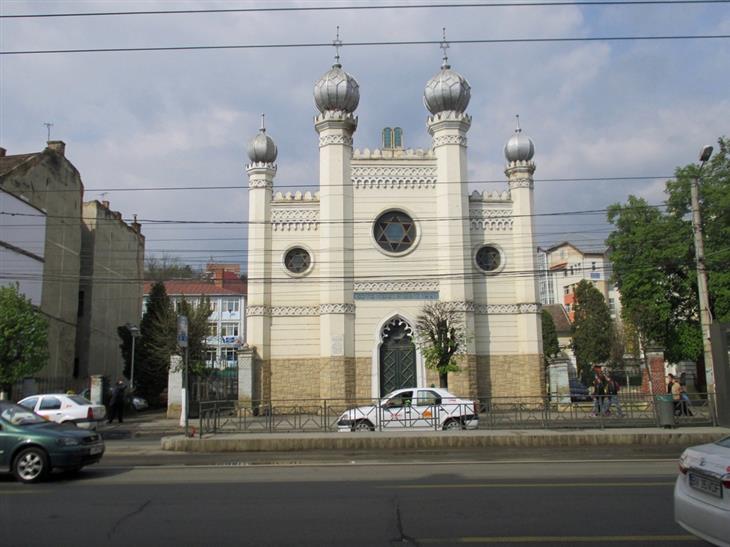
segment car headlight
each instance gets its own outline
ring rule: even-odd
[[[77,446],[81,444],[80,440],[76,438],[72,437],[62,437],[56,440],[57,444],[61,446]]]

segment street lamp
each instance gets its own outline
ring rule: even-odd
[[[696,257],[696,263],[698,282],[698,290],[703,347],[706,381],[708,392],[714,389],[715,384],[710,333],[711,318],[710,314],[707,281],[707,275],[705,266],[704,249],[699,198],[699,185],[702,168],[712,155],[713,146],[707,145],[702,148],[699,157],[699,167],[691,185],[691,197],[692,219]]]
[[[131,336],[132,340],[131,362],[130,367],[130,391],[134,393],[134,371],[135,349],[135,339],[140,336],[140,328],[127,322],[126,328]]]

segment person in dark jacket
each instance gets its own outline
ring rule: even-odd
[[[112,423],[115,417],[117,418],[119,423],[123,423],[123,415],[125,392],[127,386],[122,378],[119,378],[116,384],[113,388],[109,404],[109,410],[108,423]]]

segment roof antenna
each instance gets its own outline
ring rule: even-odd
[[[443,38],[440,47],[443,51],[442,64],[442,68],[449,68],[448,62],[447,49],[450,47],[446,39],[446,31],[444,26],[442,29],[442,34]]]
[[[51,127],[55,124],[48,122],[44,122],[43,125],[46,126],[47,130],[47,141],[51,141],[50,140]]]
[[[516,118],[517,126],[515,132],[517,133],[521,133],[522,130],[520,126],[519,119],[519,114],[516,114]]]
[[[334,46],[336,50],[335,61],[335,66],[341,66],[340,61],[339,49],[342,47],[343,43],[341,39],[340,40],[339,29],[340,29],[339,25],[335,28],[337,29],[336,38],[333,42],[333,46]]]

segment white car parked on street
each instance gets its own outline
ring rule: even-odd
[[[61,423],[73,423],[82,428],[95,429],[97,422],[103,420],[107,414],[104,405],[96,405],[79,395],[63,394],[43,394],[26,397],[17,403],[50,421]]]
[[[372,431],[376,429],[390,430],[396,428],[441,429],[447,430],[458,429],[476,429],[478,425],[478,404],[473,401],[459,398],[444,389],[436,388],[407,388],[393,391],[372,405],[362,406],[345,411],[339,418],[337,424],[339,431]]]
[[[676,481],[674,492],[674,505],[675,521],[689,532],[715,545],[726,547],[730,547],[730,436],[713,443],[691,447],[685,450],[679,460],[680,473]]]

